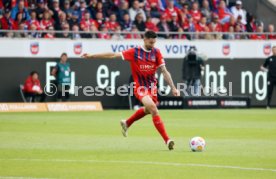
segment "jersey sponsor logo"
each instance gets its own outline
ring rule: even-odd
[[[154,69],[154,65],[141,65],[139,66],[141,71],[150,71]]]
[[[230,44],[228,42],[227,44],[223,44],[222,51],[225,56],[229,55],[231,50]]]
[[[82,43],[80,42],[76,43],[74,43],[74,52],[76,55],[80,55],[82,52]]]
[[[31,42],[30,46],[30,50],[31,54],[35,55],[38,54],[39,50],[39,43],[37,42]]]
[[[271,44],[270,43],[266,43],[265,45],[264,43],[263,50],[264,55],[268,56],[269,54],[270,56],[271,50]]]

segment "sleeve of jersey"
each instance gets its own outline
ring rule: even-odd
[[[121,52],[122,59],[128,61],[134,61],[134,48],[132,48]]]
[[[157,57],[156,55],[157,59],[157,68],[158,68],[165,65],[165,62],[163,57],[160,51],[161,50],[157,50]]]
[[[269,58],[266,58],[264,64],[263,65],[266,69],[268,66],[269,62]]]

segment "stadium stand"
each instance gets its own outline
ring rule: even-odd
[[[262,34],[263,32],[274,33],[274,24],[264,24],[257,19],[243,8],[243,1],[219,0],[115,0],[107,0],[103,1],[95,0],[13,0],[9,1],[5,0],[0,0],[0,30],[11,30],[8,32],[1,32],[1,37],[11,37],[50,38],[97,38],[104,39],[141,38],[138,32],[142,32],[146,30],[153,30],[160,33],[159,38],[186,39],[256,39],[262,40],[267,39],[276,39],[275,34]],[[172,33],[178,34],[182,32],[182,35],[172,35]],[[271,4],[276,1],[270,0]],[[73,33],[65,32],[67,31],[73,31]],[[244,35],[247,32],[253,33]],[[188,33],[197,33],[192,35]],[[56,31],[64,31],[59,33]],[[221,33],[229,33],[223,35]]]

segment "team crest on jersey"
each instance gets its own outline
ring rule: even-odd
[[[225,44],[223,44],[223,46],[222,50],[223,54],[227,56],[228,55],[230,54],[231,48],[229,43]]]
[[[74,43],[74,52],[76,55],[80,55],[82,52],[82,43],[80,42],[76,43]]]
[[[30,50],[31,54],[35,55],[38,54],[39,50],[39,43],[37,42],[31,42],[30,46]]]
[[[264,44],[263,48],[263,52],[266,56],[270,55],[271,51],[271,44],[269,43],[265,43],[267,44]]]
[[[156,61],[156,58],[154,54],[152,54],[150,58],[151,61],[154,62]]]

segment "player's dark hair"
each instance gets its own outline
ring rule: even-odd
[[[153,31],[146,31],[144,35],[144,38],[157,38],[157,34]]]
[[[36,71],[32,71],[30,74],[30,76],[33,76],[35,74],[39,75],[40,74]]]
[[[67,53],[63,52],[61,55],[61,57],[64,56],[68,57],[66,56],[68,56]]]

